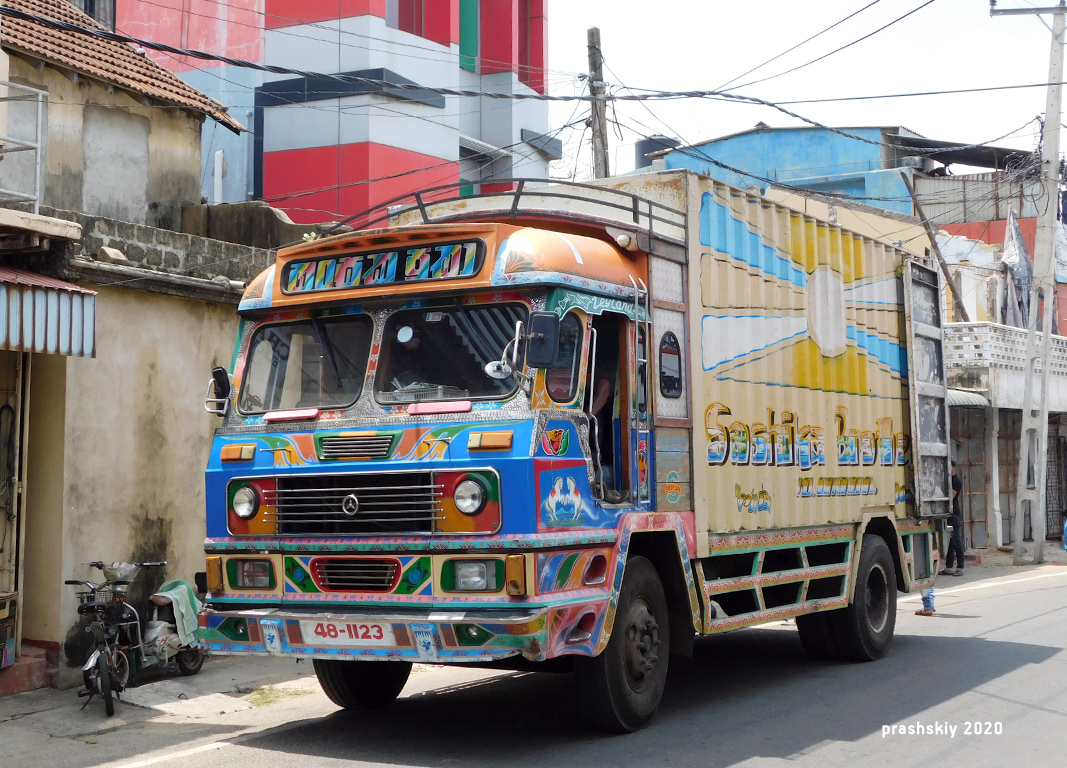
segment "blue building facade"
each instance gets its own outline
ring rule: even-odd
[[[900,134],[921,138],[901,128],[866,127],[841,129],[859,140],[823,128],[774,128],[759,126],[752,130],[669,151],[664,157],[666,169],[689,169],[740,188],[759,187],[764,191],[773,182],[819,192],[844,194],[857,201],[904,214],[912,214],[912,201],[902,177],[902,171],[910,177],[916,168],[905,164],[904,158],[909,152],[887,147]],[[740,174],[713,164],[710,159],[739,170]]]

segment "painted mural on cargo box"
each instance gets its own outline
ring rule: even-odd
[[[704,377],[704,454],[713,528],[721,530],[858,521],[864,507],[894,505],[902,516],[910,496],[904,469],[911,457],[907,396],[907,364],[902,332],[904,310],[899,251],[822,222],[717,185],[703,195],[700,219],[702,316],[700,353]]]

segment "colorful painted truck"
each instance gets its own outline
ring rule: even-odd
[[[206,607],[201,616],[201,639],[213,655],[254,654],[311,659],[325,693],[341,707],[383,707],[401,692],[413,662],[536,667],[549,660],[571,666],[581,707],[595,725],[627,732],[647,725],[660,704],[670,655],[691,653],[695,637],[795,616],[801,642],[814,656],[869,661],[885,655],[893,638],[897,594],[932,583],[939,559],[934,519],[948,513],[947,413],[937,272],[899,250],[692,173],[677,171],[610,181],[616,188],[576,185],[533,187],[446,202],[438,189],[388,213],[390,224],[289,247],[245,291],[232,373],[216,368],[205,405],[221,416],[207,471]]]

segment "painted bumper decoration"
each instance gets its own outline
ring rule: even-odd
[[[267,610],[237,614],[215,611],[209,608],[200,614],[200,643],[211,653],[223,655],[282,655],[290,657],[392,659],[431,663],[458,661],[487,661],[520,655],[532,661],[545,660],[548,646],[548,609],[500,612],[490,618],[483,610],[469,616],[463,612],[409,611],[353,611],[314,615],[278,610]]]

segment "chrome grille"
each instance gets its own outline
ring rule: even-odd
[[[371,459],[386,458],[390,455],[395,435],[386,434],[382,435],[347,436],[339,435],[322,437],[319,446],[319,460],[356,459]]]
[[[306,475],[277,477],[277,491],[265,494],[264,506],[275,508],[264,513],[265,521],[277,523],[277,535],[390,535],[433,532],[435,521],[440,518],[440,494],[442,486],[435,484],[431,472],[405,472],[332,475]],[[345,511],[346,497],[349,501],[347,515]]]
[[[314,580],[323,591],[356,592],[388,592],[395,584],[399,567],[398,561],[389,559],[317,559],[310,563]]]

